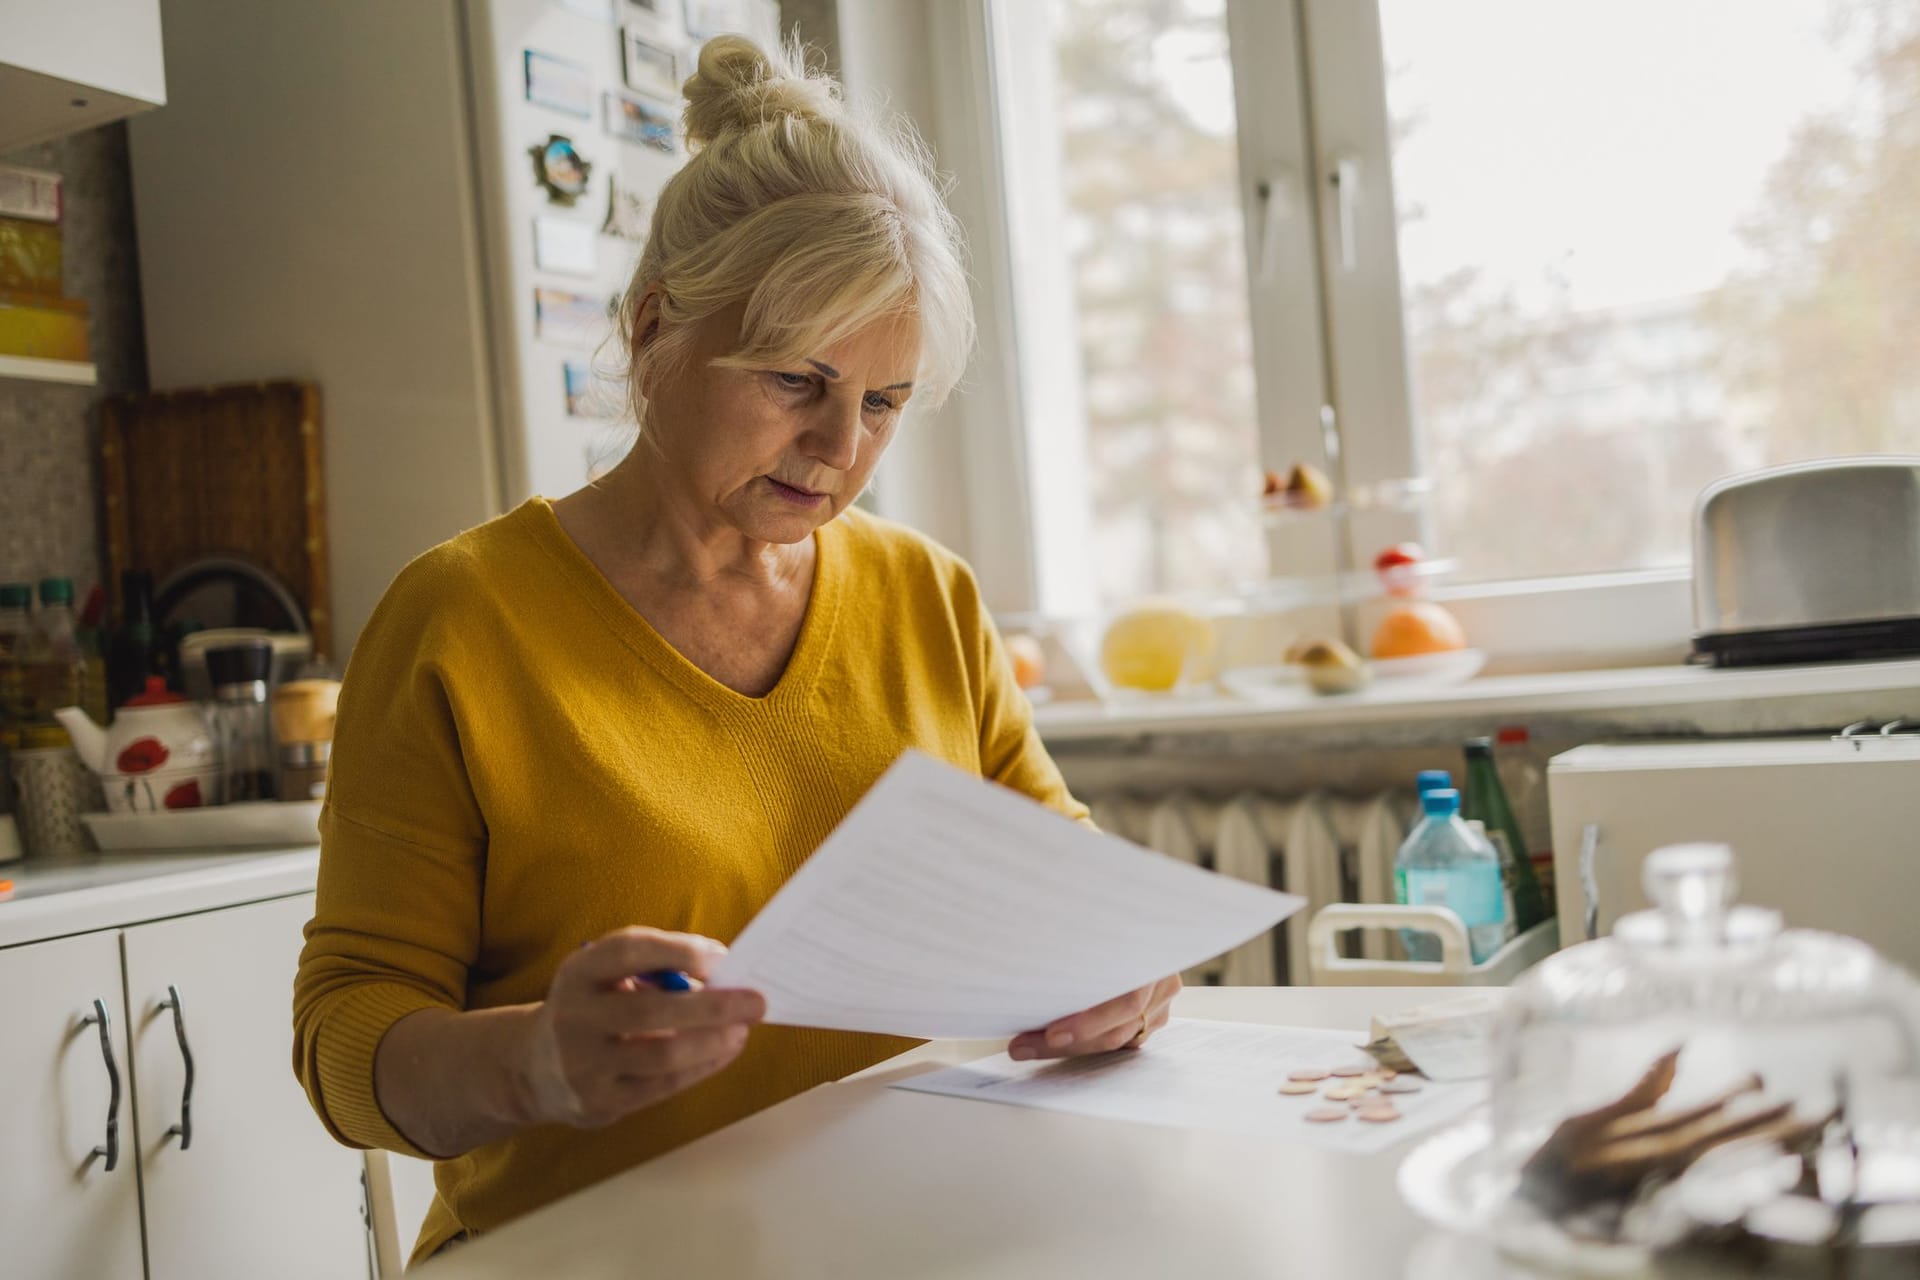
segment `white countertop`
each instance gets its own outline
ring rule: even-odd
[[[661,1276],[746,1277],[1091,1277],[1434,1278],[1493,1274],[1485,1247],[1426,1229],[1398,1199],[1394,1174],[1408,1143],[1380,1156],[1360,1157],[1220,1133],[1154,1127],[889,1089],[892,1080],[999,1051],[1004,1042],[941,1042],[922,1047],[846,1080],[823,1086],[538,1211],[427,1266],[433,1280]],[[1431,988],[1201,988],[1183,993],[1175,1012],[1186,1016],[1363,1030],[1372,1014],[1435,999]]]
[[[217,853],[165,852],[128,853],[46,861],[30,859],[0,866],[0,878],[14,881],[14,897],[0,902],[0,948],[311,891],[316,881],[319,849],[314,846],[291,850],[222,851]]]

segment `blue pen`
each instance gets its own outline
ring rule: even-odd
[[[676,970],[659,970],[639,975],[639,979],[664,992],[675,993],[689,992],[693,989],[691,982],[685,974]]]

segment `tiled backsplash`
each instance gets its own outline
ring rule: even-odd
[[[116,124],[1,155],[0,162],[57,172],[64,178],[63,250],[66,294],[89,304],[92,352],[101,378],[94,388],[0,377],[0,581],[33,580],[49,575],[71,576],[81,597],[102,577],[97,454],[98,402],[110,393],[148,388],[125,127]]]

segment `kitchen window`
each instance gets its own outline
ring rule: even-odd
[[[1818,456],[1920,451],[1919,251],[1911,216],[1920,185],[1920,11],[1900,0],[1631,0],[1543,5],[1531,0],[1045,0],[967,0],[984,35],[1005,234],[976,269],[1006,271],[1039,605],[1059,614],[1120,605],[1150,594],[1231,591],[1278,575],[1322,581],[1408,536],[1457,566],[1444,582],[1467,599],[1553,593],[1555,626],[1621,610],[1628,590],[1685,577],[1693,495],[1721,474]],[[1322,468],[1354,495],[1417,495],[1337,520],[1261,519],[1260,474],[1300,461]],[[1524,635],[1476,635],[1483,648],[1526,649]],[[1517,632],[1522,610],[1487,624]]]

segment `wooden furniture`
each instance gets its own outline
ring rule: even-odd
[[[109,580],[118,610],[120,575],[127,570],[148,569],[159,584],[189,563],[213,555],[237,556],[257,565],[285,585],[305,610],[317,655],[330,656],[332,627],[319,390],[311,382],[273,381],[201,389],[115,396],[102,404],[102,460]]]
[[[369,1275],[361,1155],[332,1142],[291,1074],[290,991],[305,922],[312,914],[313,855],[257,859],[230,854],[231,873],[215,859],[173,859],[184,871],[35,896],[0,905],[0,1116],[0,1220],[7,1228],[3,1272],[22,1276],[167,1280],[248,1274],[337,1278]],[[61,868],[13,867],[22,890],[56,890]],[[83,864],[74,874],[81,881],[112,879]]]
[[[1396,1194],[1395,1172],[1406,1147],[1365,1159],[1227,1134],[1152,1127],[892,1090],[890,1081],[999,1050],[998,1042],[933,1043],[837,1084],[825,1085],[547,1207],[434,1261],[424,1274],[443,1280],[559,1275],[582,1278],[637,1275],[744,1277],[1081,1277],[1323,1277],[1329,1280],[1502,1274],[1481,1246],[1427,1231]],[[1183,993],[1175,1012],[1188,1016],[1363,1030],[1372,1014],[1433,999],[1430,988],[1199,988]]]

